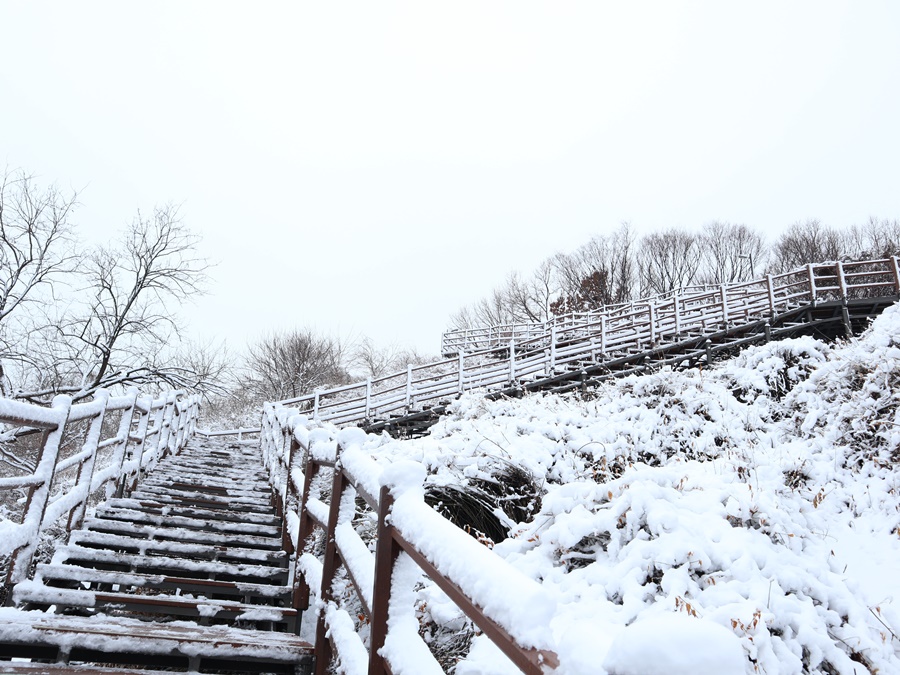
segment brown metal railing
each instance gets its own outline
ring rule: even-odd
[[[392,587],[397,564],[414,565],[429,578],[525,673],[535,675],[554,671],[559,662],[549,640],[549,625],[540,640],[509,623],[505,616],[531,614],[547,619],[556,606],[541,586],[525,576],[428,506],[414,486],[392,484],[379,465],[352,441],[342,446],[319,430],[310,431],[305,419],[285,407],[268,406],[264,414],[261,437],[264,458],[285,514],[285,538],[294,552],[294,607],[307,610],[310,594],[317,600],[316,674],[325,674],[336,657],[343,664],[357,664],[347,671],[380,675],[393,672],[443,672],[418,632],[412,605],[403,606],[403,590]],[[508,599],[517,612],[487,611],[478,600],[479,592],[467,575],[458,575],[459,568],[479,569],[482,577],[494,569],[494,584],[509,587]],[[455,565],[443,559],[449,548],[422,541],[404,523],[425,523],[441,531],[441,542],[451,541]],[[358,515],[358,508],[378,517],[376,532],[359,533],[371,519]],[[368,625],[368,644],[360,637],[356,624]],[[335,592],[337,579],[344,579],[341,595]],[[374,555],[363,536],[376,542]],[[411,621],[397,620],[406,612]],[[348,588],[354,601],[347,605]]]

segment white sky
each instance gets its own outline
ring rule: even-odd
[[[544,258],[628,220],[640,231],[676,225],[696,227],[716,218],[761,227],[772,237],[794,221],[814,217],[835,226],[900,215],[900,4],[889,0],[840,2],[458,2],[360,3],[34,2],[3,0],[0,6],[0,163],[81,193],[76,222],[89,242],[108,238],[141,210],[169,201],[181,203],[184,220],[203,236],[202,253],[217,262],[210,294],[187,310],[194,333],[224,337],[236,349],[270,329],[309,325],[325,333],[371,337],[381,345],[397,342],[434,354],[451,313],[491,291],[513,268],[528,272]]]

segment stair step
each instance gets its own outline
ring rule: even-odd
[[[133,522],[99,518],[89,518],[82,523],[85,530],[100,533],[125,535],[140,541],[148,540],[167,541],[224,546],[234,546],[247,549],[281,550],[281,540],[273,537],[260,537],[239,533],[224,534],[193,529],[163,528],[139,524]]]
[[[143,663],[152,666],[161,661],[165,666],[188,668],[193,671],[212,671],[229,667],[239,671],[244,663],[262,666],[254,669],[272,672],[294,672],[291,666],[310,663],[313,647],[294,634],[215,626],[199,626],[190,622],[151,623],[129,618],[93,617],[71,617],[38,612],[4,609],[0,615],[0,645],[20,646],[35,659],[40,648],[50,648],[69,661],[93,662],[102,664]]]
[[[149,514],[180,516],[204,520],[228,520],[274,526],[280,526],[280,519],[272,513],[264,513],[218,508],[209,509],[198,507],[187,507],[150,499],[111,499],[104,503],[106,507],[142,511]],[[268,510],[274,513],[274,508]]]
[[[52,562],[56,564],[65,563],[101,569],[137,572],[147,574],[159,574],[208,579],[243,581],[281,585],[286,583],[288,572],[284,568],[243,563],[230,563],[182,559],[166,556],[146,556],[80,547],[76,545],[67,545],[57,549]]]
[[[154,539],[138,538],[117,534],[83,530],[71,532],[69,543],[85,548],[100,548],[144,555],[163,555],[188,557],[192,559],[224,560],[235,562],[251,562],[255,564],[284,564],[287,560],[287,554],[281,550],[262,550],[242,547],[239,542],[229,546],[192,543],[177,541],[162,541]]]
[[[110,571],[65,564],[41,564],[37,565],[35,577],[48,585],[57,585],[62,582],[75,583],[102,584],[108,586],[147,588],[205,595],[206,597],[221,596],[251,598],[268,598],[287,602],[293,590],[287,586],[260,584],[230,581],[219,581],[172,576]]]
[[[94,517],[112,520],[127,521],[167,528],[202,530],[223,533],[245,533],[258,536],[281,537],[280,527],[215,519],[198,519],[180,516],[174,516],[150,514],[141,511],[129,509],[98,508]]]
[[[259,512],[271,512],[271,507],[266,502],[262,502],[259,498],[254,499],[243,496],[225,497],[204,493],[195,492],[191,493],[185,492],[174,494],[163,488],[151,485],[146,486],[140,485],[138,489],[131,493],[131,497],[136,499],[155,498],[167,499],[169,503],[181,505],[196,505],[208,508],[217,506],[223,508],[237,509],[239,508]]]
[[[189,598],[185,596],[132,594],[120,592],[107,592],[49,587],[38,581],[26,581],[16,584],[13,595],[14,601],[21,605],[54,605],[58,607],[94,609],[98,610],[135,612],[221,621],[243,621],[255,624],[260,622],[280,624],[288,624],[287,630],[292,630],[298,614],[297,609],[249,604],[225,600],[214,600],[203,597]]]

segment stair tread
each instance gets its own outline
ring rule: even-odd
[[[284,568],[243,563],[230,563],[184,559],[165,556],[146,556],[80,547],[76,545],[66,545],[57,549],[52,562],[58,564],[77,560],[86,563],[127,565],[136,571],[143,568],[158,569],[167,569],[225,576],[244,576],[266,578],[287,576]]]
[[[89,543],[113,549],[126,548],[135,548],[142,554],[152,551],[165,553],[216,558],[221,553],[226,553],[228,558],[238,558],[250,561],[279,562],[285,560],[287,554],[280,550],[262,550],[233,545],[191,543],[131,537],[124,535],[80,530],[71,533],[69,543],[82,546]]]
[[[63,646],[71,644],[73,634],[79,636],[80,646],[107,651],[127,651],[131,653],[160,654],[181,654],[220,658],[255,657],[273,662],[296,663],[313,653],[313,646],[291,633],[265,631],[219,626],[201,626],[189,621],[175,621],[163,623],[153,623],[125,617],[108,617],[104,616],[76,617],[5,608],[0,611],[0,642],[23,644],[49,644]]]
[[[273,526],[254,523],[245,523],[226,520],[198,519],[181,516],[173,516],[149,514],[141,511],[130,509],[104,508],[97,508],[95,518],[100,518],[154,525],[160,527],[210,530],[216,532],[245,533],[257,536],[280,536],[280,528]]]
[[[177,610],[187,611],[199,617],[224,618],[218,615],[236,616],[237,620],[278,621],[291,617],[296,617],[298,613],[295,608],[243,603],[231,600],[211,599],[204,597],[192,598],[168,594],[150,595],[119,592],[59,588],[47,586],[38,581],[26,581],[15,585],[14,598],[17,603],[24,603],[28,602],[52,605],[87,607],[91,608],[109,605],[135,605],[147,611],[157,607],[160,611]]]
[[[101,508],[113,508],[137,510],[147,513],[158,510],[163,513],[154,515],[171,515],[187,517],[199,517],[200,519],[239,518],[245,521],[276,526],[280,523],[280,519],[274,515],[274,509],[268,509],[271,513],[223,508],[206,508],[195,506],[184,506],[157,499],[149,499],[120,498],[107,500]]]
[[[111,584],[134,587],[203,589],[210,593],[231,593],[238,595],[279,598],[289,595],[292,590],[290,586],[247,582],[225,581],[202,579],[196,579],[160,574],[143,574],[135,572],[116,572],[72,565],[42,563],[36,567],[36,577],[45,581],[66,581]]]
[[[126,521],[98,518],[91,518],[84,521],[83,527],[85,531],[126,536],[139,540],[172,541],[212,545],[223,545],[268,550],[280,550],[281,540],[275,537],[262,537],[245,533],[222,533],[183,528],[163,528]]]

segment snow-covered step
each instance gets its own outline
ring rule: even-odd
[[[48,585],[79,584],[101,585],[112,590],[120,590],[127,587],[166,590],[181,594],[203,595],[207,597],[215,597],[242,598],[244,602],[254,599],[270,599],[287,602],[293,590],[287,586],[243,582],[197,579],[157,574],[143,574],[131,572],[119,572],[62,564],[39,564],[36,569],[35,578]]]
[[[131,553],[177,556],[195,559],[221,560],[242,562],[246,561],[255,564],[281,565],[287,563],[287,554],[280,550],[262,550],[242,547],[239,542],[232,545],[214,545],[131,537],[121,534],[113,534],[79,529],[70,535],[69,544],[89,548],[101,548]]]
[[[19,606],[54,605],[58,607],[91,609],[108,612],[137,612],[143,614],[159,614],[208,620],[233,622],[280,624],[292,632],[298,613],[296,609],[195,597],[177,596],[168,594],[152,595],[59,588],[47,586],[38,581],[24,581],[14,587],[13,599]]]
[[[198,470],[194,471],[179,468],[167,471],[154,471],[152,475],[153,480],[160,481],[170,480],[174,482],[196,482],[203,479],[205,485],[228,488],[235,487],[271,493],[271,488],[265,476],[252,477],[244,473],[237,473],[233,475],[219,473],[215,478],[208,477]]]
[[[180,516],[204,520],[228,520],[274,526],[280,526],[280,519],[274,515],[274,509],[268,509],[268,512],[254,512],[224,508],[217,508],[209,509],[198,507],[188,507],[157,499],[111,499],[104,503],[106,507],[143,511],[149,514]]]
[[[202,578],[282,585],[286,583],[288,574],[285,568],[245,563],[232,563],[185,559],[169,556],[147,556],[81,547],[76,545],[66,545],[58,549],[54,555],[52,563],[87,566],[101,569]]]
[[[223,497],[247,497],[257,501],[260,497],[264,500],[271,497],[272,492],[268,485],[263,485],[257,489],[250,485],[235,483],[224,485],[211,481],[205,484],[201,484],[196,481],[188,481],[183,478],[179,480],[171,480],[165,477],[153,477],[144,481],[141,487],[145,488],[150,486],[166,490],[174,496],[176,495],[197,493]]]
[[[88,518],[83,525],[84,529],[96,532],[125,535],[138,540],[176,541],[201,544],[269,550],[280,550],[282,540],[272,537],[259,537],[245,534],[210,532],[195,529],[165,528],[139,524],[132,522],[98,518]]]
[[[255,536],[281,537],[281,528],[274,526],[215,519],[197,519],[180,516],[158,515],[130,509],[98,508],[96,512],[96,517],[105,519],[127,521],[163,527],[203,530],[226,533],[244,533]]]
[[[121,655],[140,655],[143,662],[152,667],[162,663],[166,668],[210,672],[218,670],[270,671],[295,666],[300,673],[310,673],[313,647],[292,633],[262,631],[216,626],[200,626],[192,622],[180,621],[152,623],[130,618],[74,617],[0,608],[0,646],[20,646],[35,658],[42,658],[52,663],[74,661],[114,665],[126,661]]]
[[[267,511],[271,508],[258,497],[219,495],[197,492],[181,492],[175,493],[163,487],[151,485],[141,485],[138,490],[132,491],[131,497],[139,499],[158,497],[165,497],[173,503],[179,503],[183,505],[196,505],[208,507],[218,505],[236,508],[245,508],[252,511]]]

